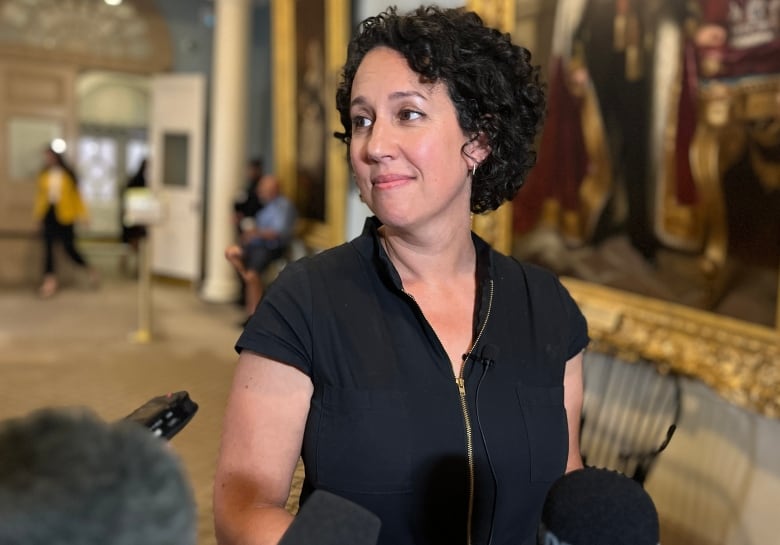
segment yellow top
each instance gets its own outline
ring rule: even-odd
[[[54,205],[56,220],[63,225],[72,224],[77,220],[87,219],[87,208],[81,197],[74,179],[67,172],[63,171],[58,175],[47,169],[40,174],[38,178],[36,195],[33,213],[36,220],[43,219],[50,205]],[[54,180],[57,176],[61,179],[58,190],[53,190]],[[59,194],[55,201],[51,199],[53,194]]]

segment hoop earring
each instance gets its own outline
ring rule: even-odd
[[[472,179],[475,175],[478,164],[475,162],[472,166],[471,172],[472,174]]]

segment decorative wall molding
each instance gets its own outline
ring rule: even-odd
[[[641,296],[570,278],[563,278],[564,283],[587,316],[592,350],[614,354],[630,362],[645,357],[682,374],[698,378],[732,403],[770,417],[780,418],[780,334],[777,330],[752,324],[688,307]]]
[[[0,57],[25,59],[72,64],[84,68],[96,68],[132,72],[151,73],[169,69],[172,62],[172,53],[167,26],[159,13],[153,0],[136,0],[124,2],[117,6],[109,6],[101,0],[0,0]]]

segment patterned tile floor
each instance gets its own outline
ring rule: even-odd
[[[89,289],[76,279],[49,300],[38,299],[33,286],[12,290],[0,289],[0,418],[22,415],[38,407],[79,405],[90,407],[107,420],[119,419],[150,398],[169,391],[187,390],[201,408],[187,428],[170,442],[181,456],[189,473],[199,508],[199,545],[215,544],[211,511],[211,492],[223,410],[236,357],[232,347],[240,331],[237,325],[242,313],[238,305],[206,303],[191,288],[162,281],[155,282],[152,289],[153,315],[151,343],[141,344],[132,341],[132,335],[138,328],[138,288],[133,280],[110,274],[97,290]],[[300,488],[300,467],[294,482],[294,496]]]

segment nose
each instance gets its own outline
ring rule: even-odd
[[[370,161],[379,161],[394,155],[396,147],[396,136],[392,124],[384,120],[377,118],[374,122],[372,126],[366,142],[366,153]]]

